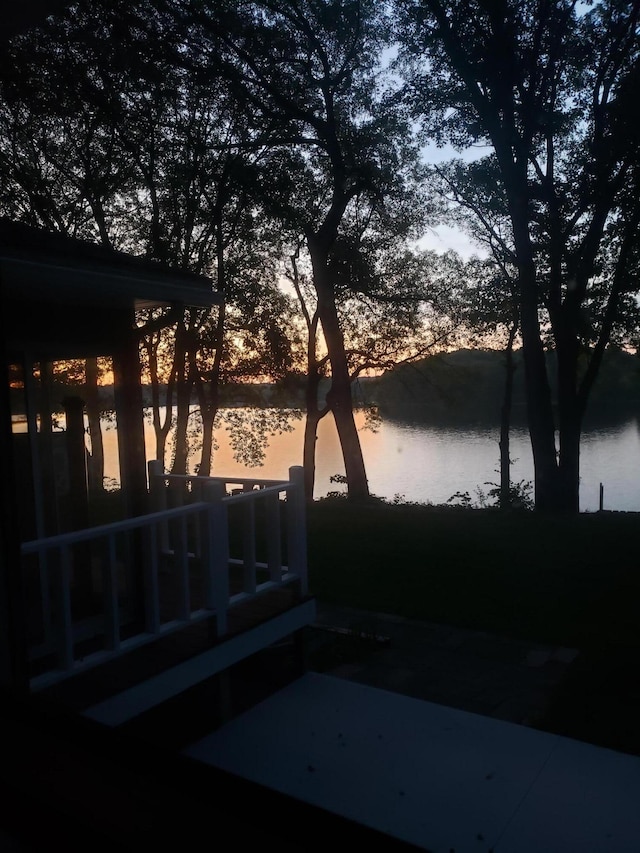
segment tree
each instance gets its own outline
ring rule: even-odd
[[[358,239],[351,242],[344,237],[337,241],[330,260],[351,383],[369,372],[378,373],[419,359],[453,343],[461,328],[463,300],[458,300],[459,279],[454,284],[449,276],[442,274],[447,264],[431,252],[423,253],[402,245],[402,238],[385,217],[385,227],[373,228],[370,219]],[[306,382],[305,387],[306,415],[303,456],[305,473],[305,494],[312,500],[315,476],[315,453],[318,423],[331,411],[326,395],[321,399],[321,382],[326,379],[327,352],[319,335],[317,302],[307,262],[301,266],[299,245],[290,259],[291,267],[287,274],[297,296],[306,331]]]
[[[290,269],[286,270],[285,274],[293,286],[304,322],[306,339],[304,370],[305,376],[305,426],[303,442],[303,464],[305,480],[305,496],[308,501],[313,500],[315,480],[315,455],[318,425],[323,418],[331,412],[325,398],[324,404],[319,402],[320,385],[325,374],[328,355],[319,355],[318,347],[319,316],[308,274],[301,272],[299,261],[301,247],[298,243],[290,257]]]
[[[188,3],[184,21],[189,21],[190,37],[198,41],[200,62],[226,75],[249,107],[271,153],[260,172],[262,195],[267,211],[304,240],[309,259],[317,313],[326,346],[332,386],[327,399],[340,438],[350,497],[361,498],[368,496],[366,473],[352,408],[350,371],[331,264],[347,218],[354,216],[355,206],[382,207],[390,189],[406,179],[410,136],[401,111],[381,96],[379,82],[379,56],[387,42],[383,8],[367,0],[269,0],[260,3],[220,4],[214,9]]]
[[[496,345],[500,337],[504,338],[505,372],[503,400],[500,413],[500,462],[499,507],[506,510],[511,506],[513,493],[510,477],[510,431],[514,376],[515,370],[514,349],[520,326],[517,286],[517,264],[510,233],[508,210],[500,186],[499,176],[494,156],[488,155],[468,163],[461,160],[433,167],[434,189],[439,192],[447,205],[445,217],[468,233],[474,241],[489,254],[485,261],[474,259],[463,265],[462,274],[466,280],[473,278],[473,284],[468,289],[468,304],[467,323],[472,334],[493,337],[492,346]]]
[[[118,131],[121,114],[115,93],[126,90],[127,71],[114,58],[114,29],[117,20],[121,34],[136,15],[127,3],[117,2],[104,11],[104,19],[81,3],[57,18],[16,38],[2,57],[0,96],[0,204],[8,215],[34,225],[112,246],[120,243],[113,230],[113,212],[133,205],[132,164],[120,142]]]
[[[281,303],[271,257],[278,243],[261,220],[253,173],[265,147],[253,138],[245,104],[239,104],[219,78],[199,75],[188,60],[189,50],[177,29],[174,3],[161,7],[141,0],[135,3],[80,3],[41,30],[17,39],[8,55],[0,105],[0,206],[10,215],[44,227],[93,240],[180,268],[214,276],[227,304],[215,312],[187,311],[178,317],[174,311],[141,321],[139,332],[144,358],[151,373],[154,420],[159,458],[164,458],[166,439],[173,422],[173,401],[178,397],[173,469],[184,472],[187,458],[187,431],[193,387],[198,394],[204,434],[199,472],[210,473],[213,423],[217,412],[223,353],[238,352],[240,317],[251,325],[253,315],[260,316],[271,345],[265,351],[263,374],[273,367],[277,347],[283,348],[282,320],[275,315]],[[174,347],[171,367],[167,366],[167,415],[161,424],[158,364],[171,337]],[[252,352],[254,374],[259,367]]]
[[[636,270],[640,219],[639,172],[640,135],[630,119],[633,95],[639,79],[638,28],[639,3],[600,2],[587,10],[567,0],[515,2],[511,0],[464,2],[401,0],[401,22],[408,73],[407,99],[429,132],[462,148],[475,143],[491,145],[497,180],[496,191],[508,216],[507,240],[516,266],[530,434],[534,458],[536,509],[578,511],[580,433],[586,406],[606,347],[620,317],[622,305],[637,288]],[[554,402],[545,361],[545,339],[548,335],[555,351],[557,368],[557,420],[559,448],[555,444]]]
[[[500,411],[500,427],[499,448],[500,454],[499,471],[500,479],[498,495],[500,509],[507,510],[511,507],[513,494],[511,476],[510,438],[514,377],[516,367],[514,357],[514,347],[519,330],[520,318],[517,304],[516,283],[513,272],[507,264],[502,263],[499,253],[497,259],[491,259],[484,264],[484,275],[477,279],[472,290],[471,309],[471,327],[486,332],[490,329],[495,344],[499,329],[507,336],[504,343],[505,367],[503,396]]]

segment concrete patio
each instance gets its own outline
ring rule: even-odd
[[[185,750],[188,756],[386,833],[390,840],[399,839],[435,853],[592,853],[636,853],[640,847],[640,759],[522,726],[325,675],[310,673]]]
[[[532,728],[539,722],[578,651],[571,649],[528,643],[480,632],[319,603],[317,617],[309,637],[312,651],[335,637],[347,656],[326,674],[311,672],[184,751],[191,757],[388,834],[390,844],[398,839],[434,853],[565,853],[622,853],[640,850],[640,759]]]

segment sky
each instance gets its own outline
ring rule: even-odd
[[[468,235],[458,228],[447,225],[438,225],[429,229],[417,244],[419,249],[425,249],[443,253],[449,250],[453,250],[466,260],[474,255],[486,257],[487,251],[471,241]],[[466,162],[471,162],[490,153],[492,147],[486,146],[474,146],[461,151],[456,150],[449,144],[439,147],[435,143],[431,143],[422,147],[422,156],[425,163],[434,165],[456,159],[460,159]]]
[[[475,255],[481,256],[486,253],[471,242],[468,236],[458,229],[447,225],[441,225],[429,230],[417,243],[418,249],[431,250],[441,254],[450,250],[454,251],[466,260]]]

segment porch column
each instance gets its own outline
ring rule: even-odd
[[[89,512],[84,417],[84,400],[76,396],[68,396],[61,401],[65,412],[66,428],[65,434],[67,459],[69,476],[69,502],[71,529],[76,530],[87,527],[89,523]]]
[[[76,396],[68,396],[61,401],[65,412],[66,429],[65,434],[69,482],[68,509],[69,514],[67,521],[70,530],[84,529],[89,526],[89,509],[84,421],[84,400]],[[88,613],[92,613],[93,587],[91,568],[91,549],[88,543],[76,543],[73,549],[73,585],[77,605]]]
[[[145,445],[144,439],[143,401],[141,385],[141,371],[138,340],[134,330],[134,317],[132,311],[123,323],[118,337],[120,345],[113,355],[114,390],[118,439],[118,447],[121,485],[126,516],[134,516],[145,514],[148,510]]]
[[[45,531],[45,535],[54,535],[61,531],[54,461],[54,448],[52,426],[52,406],[53,362],[41,359],[40,364],[41,405],[40,410],[40,431],[39,435],[41,446],[40,460],[41,468],[42,488],[44,501],[43,508]]]
[[[125,517],[134,517],[147,513],[149,501],[147,490],[146,463],[144,436],[143,403],[138,339],[135,333],[134,312],[124,312],[120,328],[114,332],[119,344],[113,355],[114,391],[117,426],[117,434],[122,500]],[[131,592],[134,623],[144,626],[145,614],[144,587],[144,546],[139,532],[134,531],[131,544],[130,561]]]
[[[16,509],[16,492],[13,457],[10,396],[7,363],[4,348],[0,343],[0,357],[2,365],[0,379],[0,459],[3,463],[0,481],[0,510],[2,521],[0,525],[0,688],[17,692],[28,692],[28,674],[26,640],[26,631],[20,555],[19,526]],[[2,297],[2,282],[0,279],[0,341],[4,340]]]

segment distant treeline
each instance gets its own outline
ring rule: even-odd
[[[222,407],[242,406],[304,408],[304,381],[295,376],[292,381],[281,383],[240,383],[220,386],[220,399]],[[84,386],[78,384],[57,381],[52,384],[50,395],[52,410],[56,412],[63,412],[62,400],[66,397],[75,396],[83,398]],[[114,389],[112,384],[98,387],[99,400],[104,411],[112,410],[114,406]],[[24,393],[21,389],[11,388],[12,413],[24,413]],[[143,405],[152,406],[152,393],[150,384],[142,384]],[[166,399],[165,386],[160,384],[160,400]],[[192,404],[196,405],[198,401],[195,389],[192,395]]]
[[[439,423],[496,423],[499,419],[504,391],[505,371],[505,355],[499,351],[460,350],[441,354],[395,368],[376,378],[361,378],[352,386],[355,406],[376,405],[384,417]],[[610,347],[605,355],[602,368],[594,389],[587,414],[587,421],[617,420],[622,416],[640,413],[640,357]],[[279,407],[305,409],[304,377],[294,376],[281,383],[255,383],[223,385],[220,389],[221,406]],[[515,365],[512,423],[521,426],[526,425],[526,408],[522,357],[519,351],[514,354]],[[82,397],[83,387],[55,382],[52,391],[53,411],[62,411],[61,400],[72,393]],[[113,409],[113,385],[99,388],[100,399],[105,410]],[[22,410],[22,393],[13,389],[14,413]],[[142,385],[145,406],[151,406],[151,386]],[[554,353],[547,354],[550,378],[554,376]],[[323,397],[330,384],[328,380],[321,383],[319,396]],[[194,393],[193,404],[198,403]]]
[[[378,405],[383,416],[400,419],[407,418],[444,423],[466,422],[493,423],[499,421],[504,391],[505,373],[505,355],[499,351],[461,350],[430,357],[411,364],[406,364],[385,373],[369,386],[368,397]],[[640,357],[610,347],[605,355],[601,372],[593,391],[587,414],[587,421],[617,420],[621,415],[640,414]],[[526,425],[526,404],[522,355],[519,351],[514,354],[515,365],[512,421],[514,425]],[[553,383],[555,354],[551,352],[547,354],[550,375]]]

